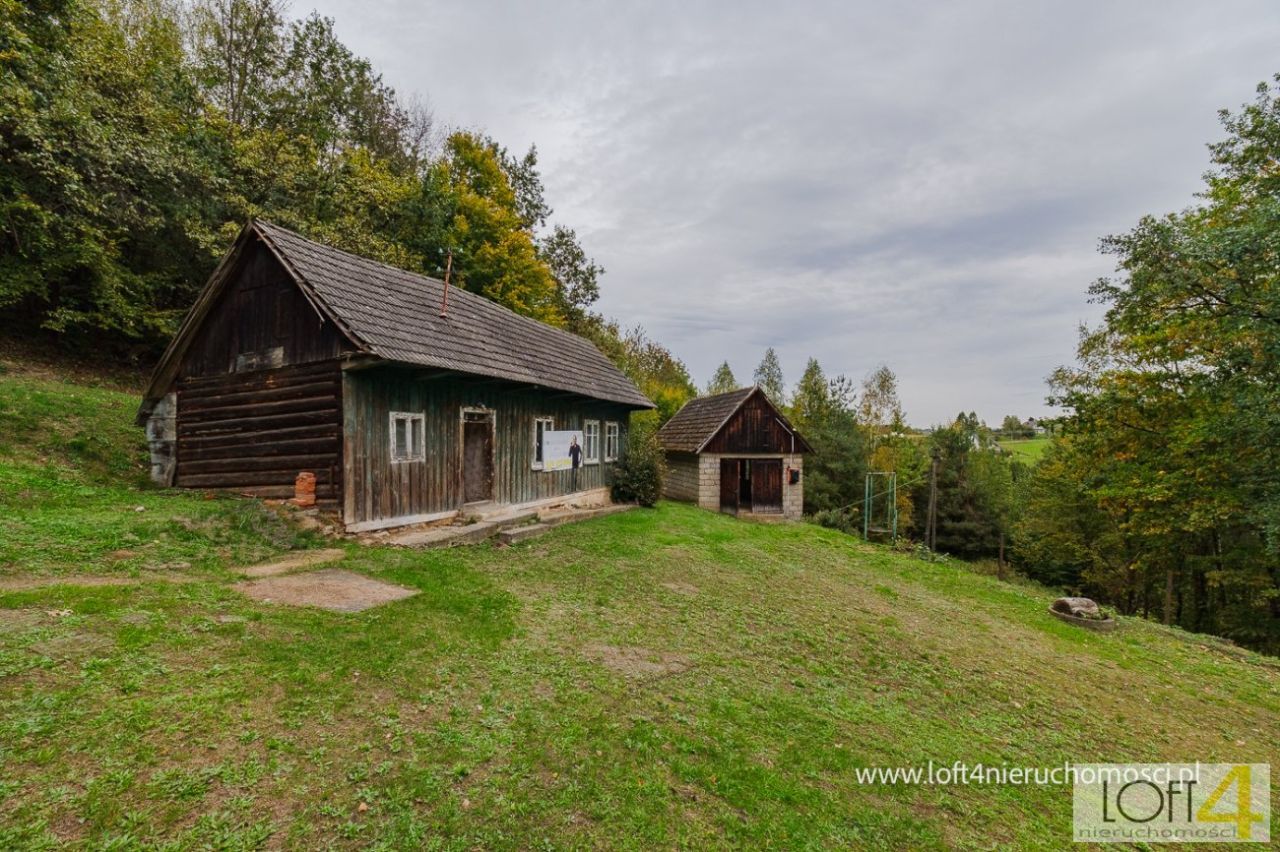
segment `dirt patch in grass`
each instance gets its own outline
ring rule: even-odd
[[[58,661],[79,661],[95,656],[102,656],[113,646],[112,642],[104,637],[90,633],[77,631],[36,642],[28,647],[32,653]]]
[[[307,573],[272,577],[238,583],[232,587],[251,598],[266,603],[276,603],[297,606],[311,606],[337,612],[356,612],[416,595],[418,590],[409,589],[376,580],[348,571],[337,569],[326,569]]]
[[[637,646],[618,646],[597,644],[586,646],[582,652],[589,658],[628,677],[645,677],[659,675],[677,674],[688,670],[692,665],[691,659],[683,655],[665,652],[660,652]]]
[[[43,620],[40,611],[31,609],[0,609],[0,633],[15,633],[24,631],[38,626]]]
[[[198,578],[171,575],[152,574],[136,577],[86,576],[0,578],[0,592],[10,592],[29,591],[62,586],[85,587],[112,587],[135,586],[150,582],[182,583],[199,582]]]
[[[691,584],[680,582],[665,582],[661,584],[664,588],[681,595],[690,596],[694,596],[700,593],[699,588]]]
[[[302,569],[341,560],[345,555],[345,551],[336,548],[305,551],[290,555],[281,559],[257,565],[236,569],[237,573],[250,578],[262,578],[283,575]]]

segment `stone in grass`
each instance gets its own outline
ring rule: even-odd
[[[1049,608],[1050,613],[1062,621],[1095,631],[1106,632],[1113,630],[1117,624],[1116,620],[1101,610],[1095,602],[1090,599],[1078,597],[1065,597],[1055,600]]]
[[[1103,619],[1103,614],[1094,600],[1082,597],[1063,597],[1054,601],[1052,607],[1055,611],[1071,615],[1080,618]]]

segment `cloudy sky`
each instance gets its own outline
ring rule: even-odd
[[[1209,162],[1204,144],[1221,136],[1215,111],[1250,100],[1255,84],[1280,71],[1280,5],[1270,2],[791,2],[588,3],[492,3],[463,0],[294,0],[294,16],[315,9],[335,19],[342,39],[377,65],[396,89],[426,96],[441,123],[485,130],[514,151],[536,143],[554,219],[572,227],[606,271],[600,309],[629,325],[640,323],[684,360],[700,386],[724,358],[746,382],[767,345],[777,348],[789,383],[814,355],[827,371],[860,379],[881,362],[897,372],[909,421],[924,426],[973,408],[987,420],[1046,413],[1044,378],[1072,358],[1078,326],[1100,315],[1085,297],[1089,283],[1112,267],[1097,251],[1098,237],[1128,229],[1139,216],[1189,205]]]

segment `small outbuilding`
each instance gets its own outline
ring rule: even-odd
[[[292,497],[303,488],[354,532],[444,519],[475,508],[538,507],[572,499],[607,499],[610,471],[625,449],[630,412],[654,406],[589,340],[516,314],[479,295],[324,245],[263,221],[247,224],[206,286],[156,368],[137,416],[150,438],[153,479],[175,487],[229,490],[264,497]]]
[[[693,502],[703,508],[739,514],[768,515],[797,519],[803,515],[803,454],[813,452],[809,444],[799,435],[759,386],[691,400],[658,431],[657,439],[665,454],[668,469],[663,488],[665,498]]]

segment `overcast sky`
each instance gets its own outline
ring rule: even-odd
[[[373,61],[397,90],[425,96],[443,124],[485,130],[514,152],[536,143],[553,218],[576,229],[587,250],[607,269],[599,308],[629,325],[640,323],[684,361],[700,387],[724,358],[745,384],[767,345],[777,348],[789,384],[814,355],[827,371],[860,379],[881,362],[896,371],[909,421],[924,426],[972,409],[994,424],[1005,414],[1044,415],[1045,376],[1072,358],[1079,324],[1099,318],[1085,289],[1113,265],[1096,251],[1099,237],[1129,229],[1142,214],[1177,210],[1191,203],[1209,161],[1205,144],[1222,136],[1215,111],[1251,100],[1255,85],[1280,70],[1280,5],[1275,2],[796,2],[642,3],[490,3],[461,0],[293,0],[295,17],[314,9],[334,18],[343,41]]]

